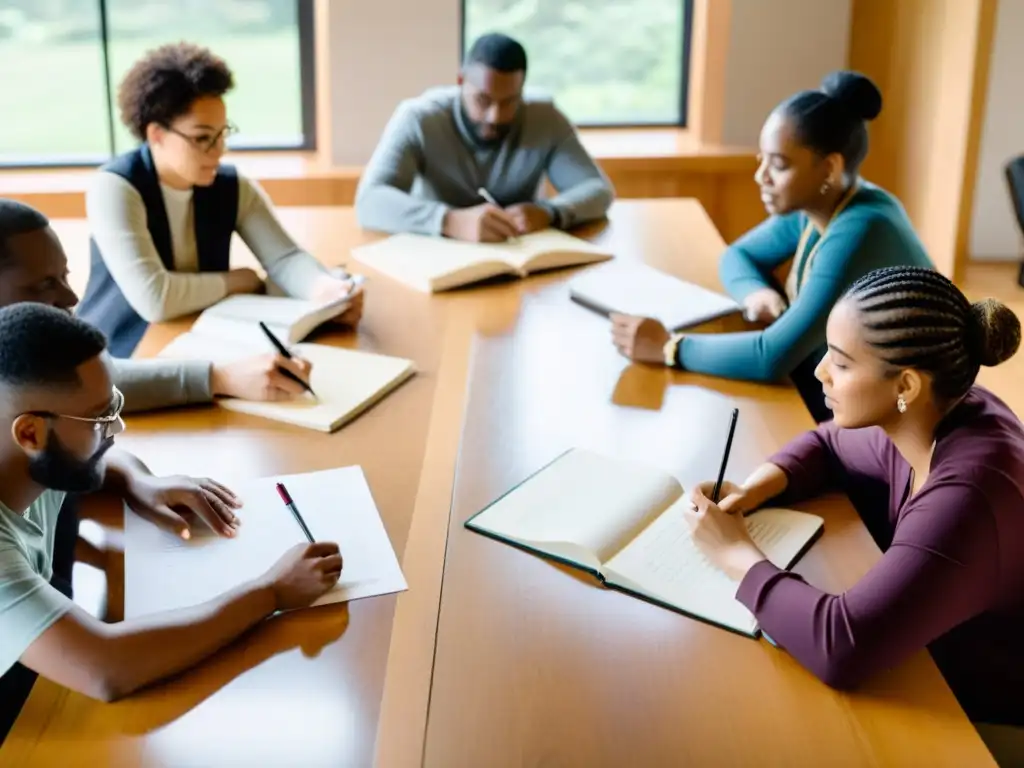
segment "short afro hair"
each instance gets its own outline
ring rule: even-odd
[[[490,33],[482,36],[474,42],[465,57],[464,65],[479,64],[496,71],[504,73],[525,72],[527,68],[527,55],[525,50],[519,42],[509,36],[499,33]]]
[[[19,235],[44,229],[49,226],[49,221],[43,213],[28,205],[15,200],[0,198],[0,268],[5,267],[10,255],[7,242],[9,238]]]
[[[97,329],[80,319],[60,309],[34,302],[24,302],[10,305],[0,310],[0,384],[9,388],[42,387],[58,387],[77,384],[80,380],[77,371],[79,366],[102,353],[107,347],[106,337]]]
[[[221,97],[234,87],[233,74],[225,62],[206,48],[186,42],[163,45],[150,51],[132,66],[119,86],[118,103],[122,122],[138,140],[145,141],[146,127],[151,123],[167,126],[178,117],[187,113],[196,100],[203,97]]]

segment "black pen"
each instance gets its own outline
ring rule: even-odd
[[[260,321],[259,326],[269,340],[281,355],[287,359],[293,359],[293,355],[290,352],[272,332],[264,322]],[[280,372],[286,377],[298,383],[307,391],[316,398],[316,396],[310,385],[292,372],[286,369],[279,368]]]
[[[738,408],[734,408],[731,415],[730,427],[717,481],[714,488],[711,502],[718,504],[730,454],[738,417]]]
[[[316,543],[285,486],[281,483],[277,483],[276,488],[279,495],[298,523],[310,543]]]

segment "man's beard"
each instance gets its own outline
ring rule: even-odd
[[[88,459],[82,460],[74,456],[52,431],[44,451],[30,460],[28,472],[33,481],[49,489],[71,493],[86,493],[98,490],[103,485],[105,471],[101,465],[104,454],[114,443],[113,437],[106,438],[99,448]]]
[[[514,123],[495,124],[490,126],[494,132],[493,136],[489,137],[483,137],[481,133],[484,123],[471,120],[463,105],[462,110],[462,115],[464,123],[474,143],[481,149],[492,149],[501,145],[508,136],[512,129]]]

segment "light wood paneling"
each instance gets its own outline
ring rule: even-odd
[[[854,0],[849,65],[873,78],[884,94],[884,111],[871,129],[872,150],[865,165],[865,176],[899,196],[937,267],[946,275],[959,278],[967,259],[967,243],[990,52],[993,37],[996,0]]]

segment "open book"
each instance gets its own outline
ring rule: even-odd
[[[415,374],[415,365],[412,360],[318,344],[298,344],[290,347],[291,354],[307,359],[311,364],[310,385],[316,396],[306,393],[291,400],[268,402],[226,398],[218,398],[216,404],[226,409],[288,423],[323,432],[333,432],[374,405]],[[160,357],[180,359],[207,360],[219,364],[226,364],[240,359],[275,352],[268,340],[256,326],[254,337],[251,333],[244,341],[233,341],[192,331],[179,336],[160,352]]]
[[[445,238],[402,233],[352,250],[356,259],[378,271],[414,288],[428,293],[444,291],[502,275],[526,277],[529,273],[608,260],[612,254],[584,240],[554,229],[546,229],[502,243],[492,244],[463,242]]]
[[[740,584],[709,562],[694,543],[683,511],[692,508],[678,480],[655,468],[611,458],[580,449],[567,452],[466,522],[467,528],[595,574],[606,585],[754,638],[760,630],[753,615],[734,597]],[[746,522],[752,537],[770,561],[782,568],[789,568],[821,533],[824,521],[818,516],[786,509],[764,509],[747,516]]]
[[[203,311],[193,324],[192,332],[228,341],[244,341],[253,339],[255,334],[260,334],[258,323],[263,321],[279,339],[286,343],[297,343],[305,338],[320,325],[341,315],[348,309],[353,296],[361,290],[361,278],[350,278],[356,281],[356,288],[349,296],[332,302],[320,304],[295,298],[259,295],[236,295],[225,298]]]
[[[266,573],[289,548],[307,541],[298,523],[276,492],[275,483],[283,482],[315,540],[338,543],[345,564],[338,584],[313,604],[319,605],[406,591],[407,585],[360,466],[290,476],[258,479],[228,484],[245,504],[237,513],[243,522],[234,538],[219,537],[201,521],[191,526],[191,539],[183,540],[124,509],[125,550],[125,619],[200,604]]]
[[[729,297],[679,279],[645,265],[635,264],[611,264],[586,271],[569,282],[570,299],[604,316],[614,313],[655,318],[672,332],[703,323],[741,310],[740,306]]]

